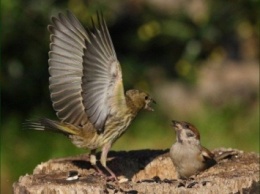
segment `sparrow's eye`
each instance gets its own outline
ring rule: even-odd
[[[193,137],[195,135],[193,133],[189,132],[186,133],[187,137]]]
[[[189,128],[190,127],[189,124],[185,124],[184,126],[185,128]]]
[[[147,96],[145,96],[145,100],[148,100],[149,97]]]

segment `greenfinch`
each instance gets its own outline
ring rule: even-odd
[[[85,30],[76,17],[68,10],[65,15],[61,13],[56,17],[52,17],[52,24],[48,26],[51,41],[50,45],[49,60],[49,85],[50,95],[53,107],[59,120],[57,121],[46,118],[39,119],[35,121],[30,121],[26,124],[30,129],[51,131],[64,134],[71,140],[73,144],[80,148],[87,148],[91,150],[90,155],[90,163],[101,173],[96,164],[96,150],[101,147],[101,156],[100,161],[103,167],[109,172],[112,177],[116,179],[116,175],[106,166],[107,155],[112,145],[126,130],[141,109],[152,111],[151,103],[155,102],[150,95],[144,92],[134,89],[124,92],[121,68],[105,21],[102,14],[97,13],[97,24],[92,20],[93,26],[92,30]]]

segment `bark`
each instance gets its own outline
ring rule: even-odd
[[[48,193],[54,194],[59,193],[75,193],[79,194],[91,193],[157,193],[189,193],[195,194],[212,193],[259,193],[259,154],[253,153],[245,153],[239,150],[222,148],[212,151],[217,155],[226,154],[225,157],[214,166],[188,180],[180,180],[176,179],[177,175],[174,167],[169,157],[168,150],[141,150],[125,152],[117,152],[111,151],[109,154],[107,165],[118,177],[118,181],[107,180],[107,176],[97,174],[90,164],[88,155],[82,155],[74,157],[55,159],[39,164],[34,170],[32,175],[25,175],[20,177],[18,181],[13,184],[13,189],[14,193],[39,193],[43,194]],[[103,168],[98,164],[101,169]]]

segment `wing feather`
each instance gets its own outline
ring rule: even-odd
[[[54,110],[55,110],[57,115],[62,121],[70,123],[77,126],[86,124],[88,121],[88,119],[83,102],[82,93],[83,62],[84,50],[86,46],[84,42],[88,40],[88,35],[77,19],[68,11],[67,15],[59,14],[58,17],[52,17],[52,25],[47,26],[51,34],[50,38],[51,42],[50,44],[49,61],[49,68],[50,78],[49,77],[50,86],[49,87]]]
[[[51,34],[50,38],[51,42],[50,46],[49,59],[50,86],[49,87],[54,110],[56,111],[57,115],[62,121],[77,125],[83,125],[90,121],[100,133],[103,131],[106,120],[109,114],[111,114],[112,106],[114,111],[118,111],[121,107],[125,106],[125,101],[121,70],[107,26],[102,14],[97,14],[98,23],[96,26],[92,19],[93,30],[85,30],[78,20],[71,12],[67,11],[66,15],[60,13],[57,17],[52,17],[52,25],[47,26]]]
[[[90,40],[85,42],[86,46],[83,59],[83,98],[83,102],[85,106],[89,119],[94,125],[96,129],[101,133],[104,129],[105,122],[109,114],[111,114],[111,108],[112,104],[114,105],[113,110],[119,110],[121,105],[125,103],[124,91],[122,81],[122,77],[121,68],[116,56],[114,48],[105,22],[102,15],[98,14],[98,28],[94,23],[92,19],[93,27],[93,31],[88,30],[87,33]]]

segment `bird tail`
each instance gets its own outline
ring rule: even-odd
[[[227,150],[216,152],[215,155],[215,159],[218,163],[219,162],[222,160],[232,158],[233,156],[237,156],[239,153],[239,151],[234,149],[229,149],[231,150]]]
[[[73,125],[52,120],[46,118],[42,118],[34,121],[31,121],[29,120],[25,122],[23,127],[27,129],[30,129],[44,131],[48,131],[52,132],[61,133],[67,136],[70,135],[75,135],[79,133],[79,129],[77,128]]]

